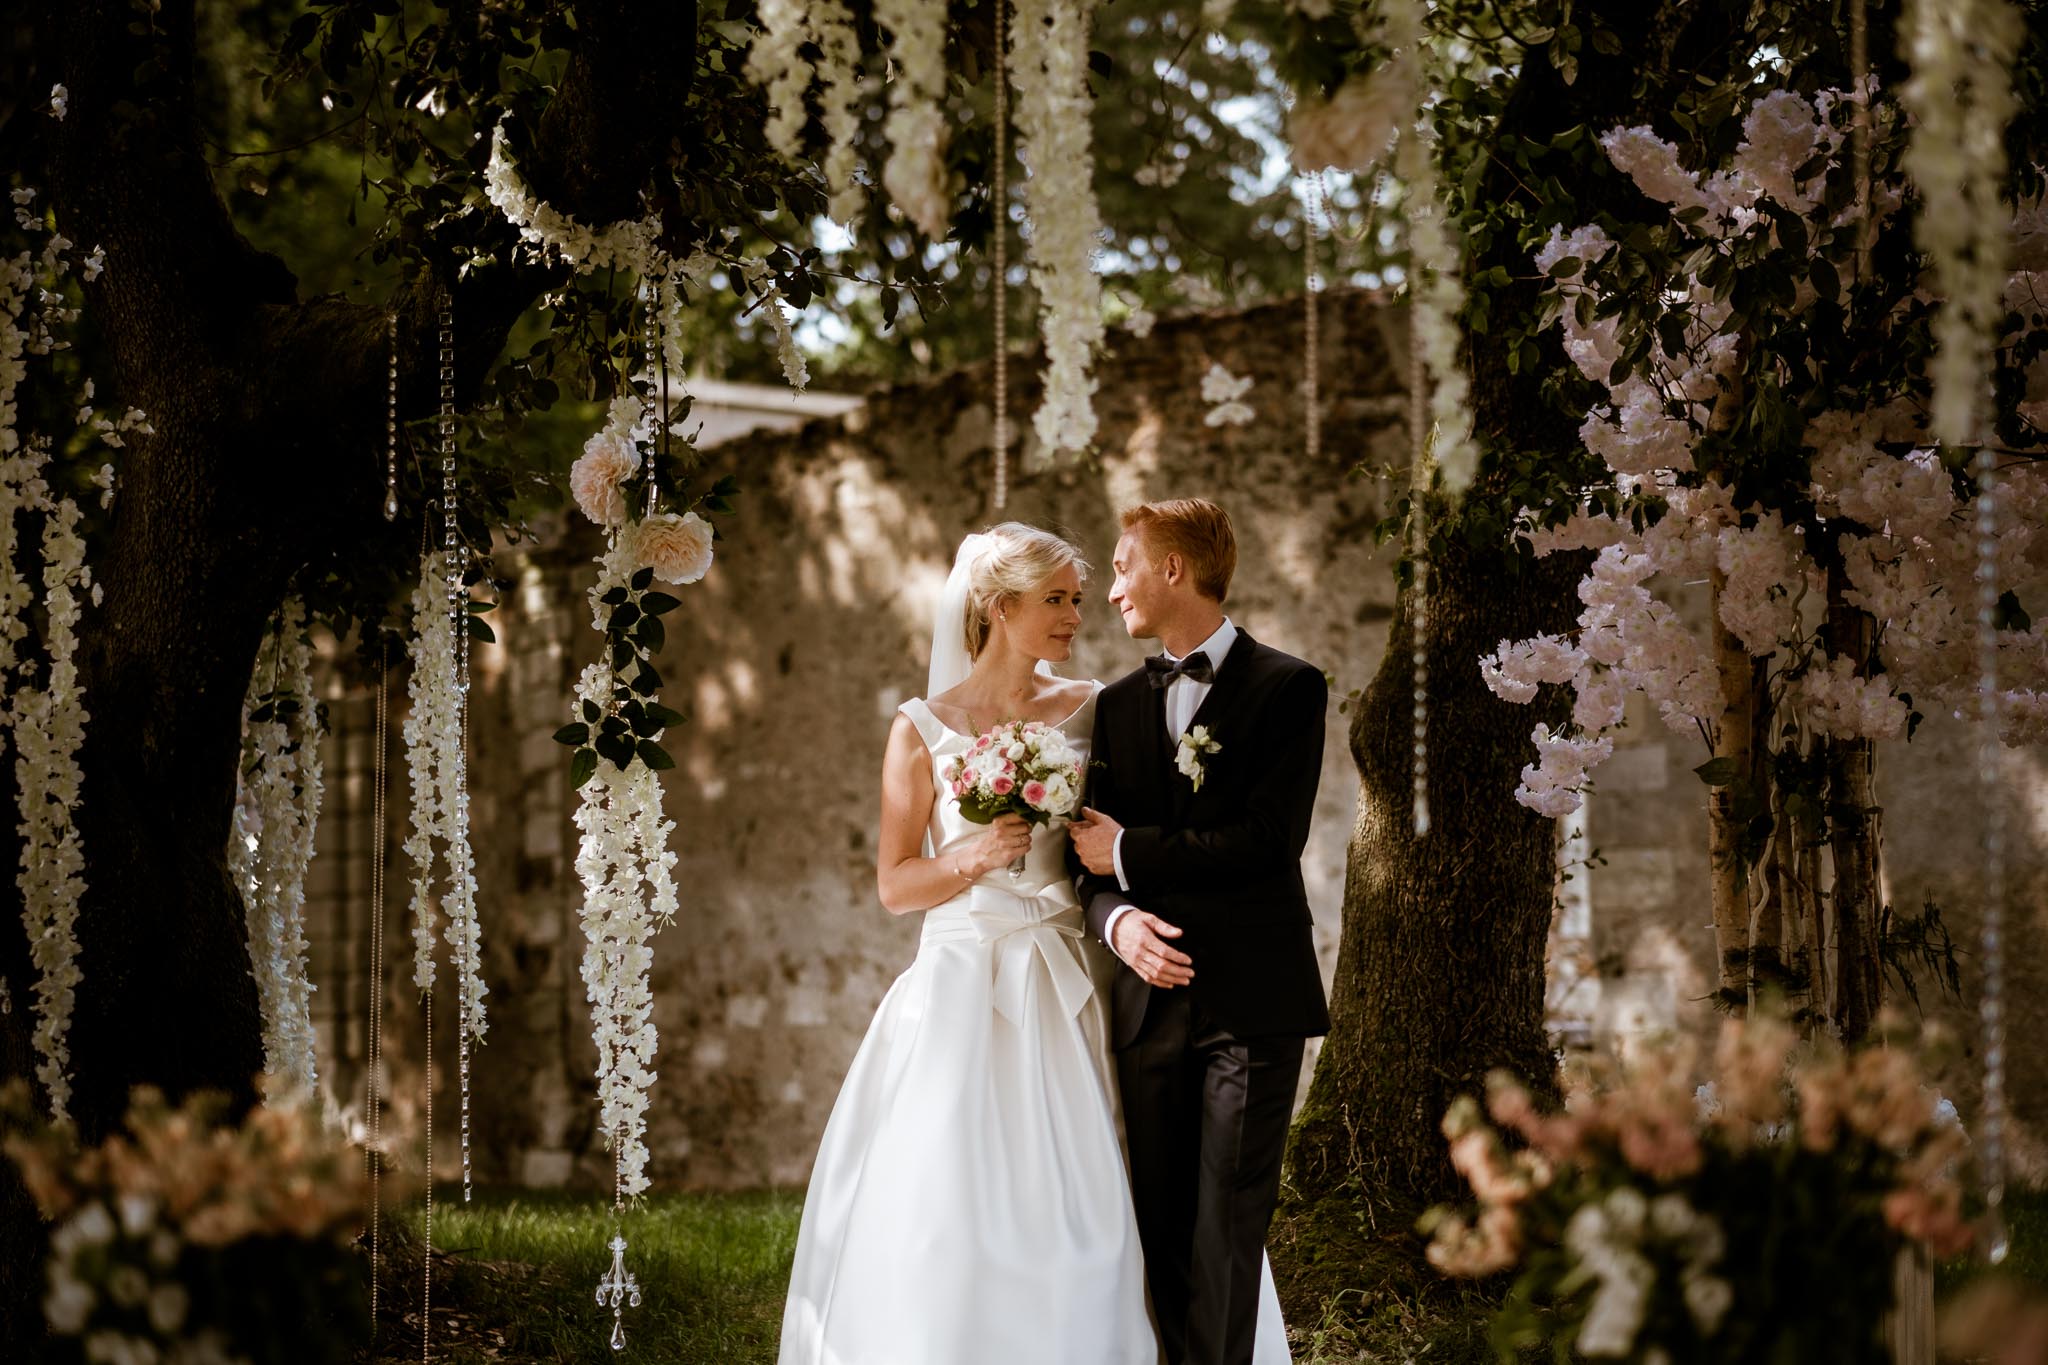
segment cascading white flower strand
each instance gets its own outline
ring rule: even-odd
[[[38,1016],[33,1038],[39,1057],[37,1071],[57,1121],[67,1119],[70,1094],[68,1030],[80,974],[76,922],[85,885],[85,863],[75,816],[84,777],[78,759],[88,714],[76,660],[82,597],[93,591],[76,501],[53,491],[44,474],[50,446],[33,437],[17,455],[8,458],[0,482],[0,520],[11,523],[19,510],[37,510],[45,515],[40,553],[48,672],[41,686],[24,686],[17,680],[6,722],[14,741],[21,844],[19,885],[24,923],[38,975],[35,990]]]
[[[744,75],[767,92],[770,115],[765,131],[771,146],[787,161],[798,161],[802,154],[802,132],[809,118],[805,100],[815,80],[817,87],[821,121],[830,143],[822,168],[830,197],[828,211],[835,221],[850,224],[859,216],[863,196],[854,179],[860,121],[860,47],[851,12],[842,0],[763,0],[756,11],[759,29],[750,47]],[[800,52],[807,41],[815,44],[820,56],[814,67]]]
[[[1409,245],[1409,284],[1413,324],[1429,376],[1429,425],[1435,432],[1434,463],[1447,493],[1455,497],[1471,485],[1479,455],[1472,436],[1468,378],[1459,360],[1461,333],[1457,320],[1464,303],[1462,250],[1449,220],[1439,185],[1436,146],[1429,113],[1430,91],[1424,0],[1391,0],[1383,7],[1385,39],[1394,51],[1389,61],[1405,67],[1404,78],[1414,96],[1410,116],[1401,129],[1394,170],[1405,186]]]
[[[1033,425],[1047,450],[1083,451],[1092,443],[1098,427],[1092,401],[1097,386],[1090,366],[1105,337],[1100,281],[1093,264],[1102,224],[1093,184],[1092,101],[1086,78],[1093,0],[1017,0],[1008,68],[1017,88],[1018,153],[1031,172],[1026,183],[1031,274],[1044,308],[1040,328],[1044,351],[1043,394]]]
[[[0,697],[0,729],[14,738],[21,851],[19,881],[24,928],[38,976],[35,984],[37,1072],[56,1120],[66,1120],[70,1095],[68,1031],[80,977],[76,921],[85,885],[84,859],[75,817],[83,781],[78,756],[89,717],[76,661],[79,625],[87,598],[97,605],[100,594],[86,562],[78,504],[54,488],[46,475],[54,446],[47,434],[20,431],[17,393],[31,357],[69,348],[60,330],[78,317],[59,285],[72,266],[72,243],[32,209],[37,191],[24,186],[11,192],[16,222],[27,235],[44,237],[42,248],[0,260],[0,479]],[[109,449],[123,446],[123,433],[151,431],[141,411],[130,408],[119,420],[93,414],[89,379],[76,421]],[[25,510],[43,515],[38,571],[21,561],[17,516]],[[21,646],[30,639],[38,581],[44,610],[41,646],[48,663],[39,686]],[[103,270],[104,254],[96,249],[80,262],[80,276],[90,283]],[[95,478],[105,506],[113,495],[111,464]]]
[[[1901,96],[1916,125],[1903,161],[1921,200],[1915,232],[1943,301],[1934,325],[1938,348],[1932,367],[1932,433],[1943,443],[1961,447],[1977,441],[1988,373],[2004,313],[2003,298],[2008,276],[2010,209],[2001,201],[2006,172],[2004,133],[2018,106],[2012,84],[2012,66],[2026,29],[2016,8],[2006,0],[1910,0],[1903,27],[1912,73]]]
[[[321,729],[311,675],[312,650],[306,636],[308,623],[304,603],[296,597],[284,601],[259,651],[243,708],[243,760],[240,766],[234,824],[227,851],[230,871],[243,898],[252,972],[258,988],[267,1069],[284,1087],[272,1100],[304,1104],[316,1098],[316,1048],[304,916],[305,878],[315,850],[315,834],[322,802]]]
[[[881,179],[895,205],[933,241],[943,241],[950,227],[952,204],[946,162],[948,127],[943,104],[947,78],[944,60],[948,6],[944,0],[875,0],[872,17],[890,36],[889,57],[893,70],[888,86],[889,110],[882,129],[891,149]]]

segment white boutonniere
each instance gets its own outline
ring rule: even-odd
[[[1199,791],[1204,778],[1206,762],[1209,755],[1219,752],[1222,746],[1214,739],[1207,726],[1195,726],[1181,735],[1176,754],[1176,768],[1191,780],[1193,790]]]

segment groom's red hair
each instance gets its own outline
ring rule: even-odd
[[[1221,507],[1205,499],[1191,498],[1149,502],[1125,509],[1120,514],[1120,526],[1126,532],[1136,531],[1155,560],[1169,553],[1178,553],[1201,594],[1219,603],[1225,601],[1237,560],[1235,540],[1229,516]]]

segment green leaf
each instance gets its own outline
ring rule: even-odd
[[[627,768],[631,763],[635,753],[634,743],[630,738],[607,736],[598,738],[594,746],[597,753],[621,770]]]
[[[599,756],[593,748],[585,747],[577,750],[572,760],[570,772],[570,779],[573,788],[581,788],[595,772],[599,761]]]
[[[645,713],[664,729],[686,724],[686,716],[656,701],[649,701],[644,704]]]
[[[651,568],[643,568],[635,573],[630,581],[630,586],[633,592],[644,592],[653,582],[654,572]]]
[[[636,634],[640,644],[651,653],[659,650],[665,642],[665,630],[660,620],[653,616],[645,616],[640,622]]]
[[[601,596],[600,602],[605,605],[616,607],[625,602],[628,595],[627,590],[622,587],[614,587]]]
[[[1705,784],[1711,787],[1722,787],[1732,785],[1739,775],[1735,758],[1728,756],[1720,756],[1700,765],[1693,770]]]
[[[679,599],[665,592],[651,591],[643,595],[639,603],[641,611],[650,617],[662,615],[674,610],[682,604]]]
[[[2008,590],[2000,596],[1995,606],[1993,617],[1994,627],[1999,630],[2026,631],[2031,628],[2031,617],[2024,609],[2015,592]]]
[[[572,723],[564,726],[554,733],[553,738],[555,742],[573,746],[582,746],[589,741],[589,725],[582,723]]]
[[[581,705],[582,714],[586,722],[594,724],[600,720],[603,713],[599,705],[593,701],[585,700]]]
[[[490,625],[482,620],[472,616],[467,619],[468,633],[472,639],[486,643],[496,643],[496,636]]]
[[[608,629],[615,634],[624,633],[642,618],[641,607],[629,602],[617,608],[609,620]]]
[[[1840,290],[1838,273],[1832,263],[1823,256],[1814,259],[1810,275],[1811,282],[1818,296],[1822,299],[1831,301],[1838,298]]]
[[[636,752],[649,768],[657,771],[673,768],[675,764],[674,760],[660,745],[649,739],[642,739],[636,747]]]

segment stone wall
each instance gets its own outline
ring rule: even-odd
[[[683,909],[655,941],[659,1078],[650,1104],[651,1175],[701,1186],[801,1182],[844,1070],[877,1002],[914,953],[917,921],[885,913],[874,892],[878,769],[894,707],[923,689],[932,608],[960,537],[991,522],[990,373],[985,367],[877,393],[851,415],[720,447],[712,457],[745,487],[711,574],[667,621],[664,700],[691,718],[669,741],[679,766],[666,781]],[[1098,566],[1070,672],[1110,677],[1134,667],[1148,648],[1128,639],[1105,598],[1117,507],[1152,497],[1204,494],[1232,510],[1242,550],[1229,612],[1258,638],[1324,666],[1335,682],[1321,795],[1306,871],[1326,958],[1333,953],[1356,785],[1337,702],[1367,682],[1382,652],[1393,581],[1372,537],[1387,485],[1353,469],[1405,463],[1402,335],[1367,295],[1325,301],[1322,454],[1306,458],[1300,401],[1300,306],[1163,321],[1145,338],[1119,334],[1101,366],[1099,460],[1054,466],[1042,457],[1028,420],[1037,396],[1029,373],[1015,380],[1016,444],[1009,516],[1065,530]],[[492,621],[501,641],[474,652],[473,813],[491,997],[489,1041],[473,1062],[477,1175],[540,1185],[606,1179],[606,1158],[593,1141],[592,1049],[578,965],[581,948],[566,751],[549,737],[567,719],[569,686],[597,642],[583,600],[598,542],[589,527],[571,523],[538,545],[505,547],[497,565],[510,584]],[[344,806],[368,792],[361,774],[338,783],[315,866],[324,1031],[344,1098],[358,1090],[367,875],[341,864],[366,857],[368,823]],[[396,961],[386,1011],[395,1125],[417,1126],[419,1008]],[[1199,379],[1213,361],[1254,377],[1252,426],[1208,428]],[[367,764],[365,702],[336,695],[335,763]],[[453,1051],[438,1056],[437,1169],[453,1173]],[[410,954],[395,834],[386,932],[394,958]],[[402,791],[393,789],[393,830],[404,817]],[[446,1009],[436,1013],[437,1037],[453,1035]]]
[[[990,522],[990,373],[983,367],[876,393],[849,415],[720,447],[712,458],[745,486],[713,571],[669,620],[664,699],[691,718],[669,743],[679,762],[667,783],[683,909],[655,941],[659,1058],[648,1133],[654,1179],[705,1187],[800,1183],[849,1058],[885,988],[913,955],[917,923],[882,911],[874,891],[876,774],[892,710],[923,687],[930,611],[959,537]],[[1300,411],[1300,305],[1163,321],[1146,339],[1119,334],[1101,367],[1099,459],[1049,467],[1028,428],[1036,395],[1028,372],[1015,379],[1011,408],[1023,416],[1010,516],[1067,530],[1104,568],[1119,506],[1152,497],[1202,493],[1232,509],[1243,550],[1230,613],[1257,636],[1324,666],[1334,680],[1321,798],[1305,868],[1327,974],[1332,963],[1356,786],[1339,707],[1379,666],[1392,599],[1390,563],[1371,535],[1406,460],[1403,328],[1369,296],[1349,293],[1324,304],[1323,453],[1307,458]],[[475,1168],[487,1182],[603,1187],[610,1167],[596,1140],[566,753],[548,737],[566,718],[570,683],[596,645],[583,598],[597,539],[580,522],[499,554],[505,605],[491,617],[501,642],[475,651],[472,783],[492,1028],[474,1066]],[[1564,854],[1570,868],[1553,951],[1553,1010],[1566,1039],[1604,1039],[1665,1027],[1705,1029],[1713,957],[1699,745],[1636,712]],[[370,697],[332,685],[329,793],[310,905],[324,1060],[339,1103],[361,1093],[369,934]],[[1883,754],[1890,887],[1899,906],[1939,899],[1966,949],[1973,948],[1976,809],[1962,727],[1936,720]],[[2048,787],[2031,753],[2016,762],[2015,1103],[2022,1121],[2043,1121],[2042,873]],[[390,1127],[402,1152],[418,1152],[420,1007],[411,990],[402,862],[403,762],[394,737],[386,1010]],[[1071,670],[1113,677],[1142,656],[1100,596],[1091,602]],[[444,993],[436,1018],[437,1171],[458,1173],[453,1022]],[[1212,360],[1254,378],[1252,426],[1208,428],[1198,383]],[[1974,1094],[1967,1065],[1952,1081],[1967,1108]]]

